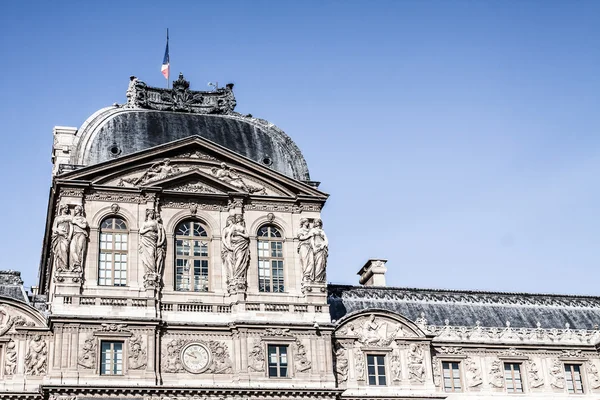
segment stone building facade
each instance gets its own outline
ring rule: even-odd
[[[429,290],[386,287],[386,260],[371,259],[358,271],[360,286],[327,285],[326,271],[329,246],[320,213],[328,197],[311,178],[302,153],[285,133],[268,121],[236,113],[232,84],[211,92],[192,91],[182,75],[170,89],[152,88],[132,76],[125,104],[103,108],[88,118],[80,128],[54,127],[53,175],[38,286],[33,293],[25,293],[18,271],[0,272],[0,398],[7,399],[85,400],[90,399],[171,400],[253,399],[365,399],[372,398],[421,399],[495,398],[514,394],[534,398],[600,397],[600,297],[593,297]]]

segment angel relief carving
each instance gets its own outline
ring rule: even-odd
[[[365,346],[385,347],[390,345],[395,338],[407,336],[407,334],[403,329],[402,325],[371,314],[367,317],[360,318],[359,320],[350,322],[341,327],[338,333],[339,335],[356,336],[359,343]]]
[[[170,159],[165,159],[151,165],[148,169],[143,172],[141,176],[133,178],[121,178],[117,186],[124,186],[128,185],[133,186],[141,186],[173,176],[183,173],[177,166],[171,165]]]
[[[20,315],[11,307],[3,305],[0,308],[0,336],[1,336],[11,331],[14,331],[14,327],[19,326],[34,326],[33,322],[29,321],[24,317]]]
[[[237,188],[244,192],[252,194],[267,194],[264,187],[256,184],[247,183],[234,169],[229,167],[226,163],[221,163],[220,168],[214,167],[211,170],[212,173],[216,178]]]

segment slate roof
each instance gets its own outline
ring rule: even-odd
[[[373,287],[338,285],[328,285],[328,300],[332,320],[337,320],[350,313],[373,308],[388,310],[399,314],[415,322],[423,313],[429,325],[444,326],[446,318],[451,326],[475,326],[478,320],[483,327],[505,327],[508,320],[514,328],[535,328],[538,321],[542,328],[551,328],[562,329],[568,323],[571,329],[591,329],[600,324],[600,297],[521,293],[484,292],[402,288]]]
[[[19,301],[23,302],[28,303],[28,298],[23,286],[23,282],[18,271],[9,270],[7,271],[0,271],[0,297],[5,297],[13,299]]]

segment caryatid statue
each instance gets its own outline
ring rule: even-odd
[[[76,205],[74,209],[72,219],[70,220],[71,224],[71,238],[69,246],[69,269],[73,272],[82,272],[84,264],[88,241],[88,232],[89,226],[87,221],[83,214],[83,207],[80,205]]]
[[[311,244],[311,240],[312,236],[310,235],[309,220],[303,217],[300,221],[300,228],[297,235],[299,242],[297,249],[299,255],[302,268],[302,273],[303,275],[302,282],[310,282],[314,280],[314,256]]]
[[[55,218],[52,230],[51,244],[53,263],[53,268],[55,272],[65,272],[69,270],[69,245],[72,233],[71,221],[71,217],[69,214],[69,207],[66,205],[61,205],[58,210],[58,214]]]
[[[146,209],[146,218],[139,232],[140,236],[139,251],[140,261],[144,267],[145,272],[144,279],[144,285],[147,287],[157,287],[160,279],[157,270],[157,252],[159,237],[159,224],[156,218],[156,212],[152,209]]]
[[[224,268],[226,272],[226,278],[228,287],[231,288],[234,286],[233,259],[234,258],[232,245],[231,244],[231,237],[234,227],[235,221],[235,217],[232,215],[228,216],[226,221],[226,225],[222,232],[222,245],[221,256]]]
[[[326,268],[328,253],[328,240],[326,234],[322,228],[323,224],[321,219],[315,219],[313,228],[308,232],[311,237],[311,246],[314,256],[314,270],[313,281],[316,282],[321,283],[325,282],[326,274]]]
[[[234,280],[237,290],[244,290],[247,286],[247,272],[250,262],[250,251],[249,247],[250,243],[250,239],[247,233],[244,220],[242,214],[236,214],[230,238],[231,248],[233,252],[232,269]]]

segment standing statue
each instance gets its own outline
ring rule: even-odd
[[[235,217],[233,216],[228,216],[226,221],[226,225],[222,232],[222,246],[221,255],[224,268],[225,267],[227,284],[229,288],[232,288],[234,284],[233,261],[233,249],[231,243],[231,235],[234,229]]]
[[[156,219],[156,212],[152,209],[146,209],[146,218],[139,232],[140,236],[139,252],[140,256],[140,260],[145,269],[144,282],[145,287],[156,287],[158,283],[159,279],[157,272],[156,258],[157,254],[157,249],[159,234],[159,225]]]
[[[250,251],[249,247],[250,241],[249,235],[247,234],[244,220],[242,214],[237,214],[235,217],[235,222],[232,229],[230,240],[233,253],[233,265],[232,269],[234,277],[235,283],[238,289],[245,289],[247,285],[247,272],[250,261]]]
[[[157,219],[158,234],[157,237],[156,260],[156,267],[158,276],[161,277],[164,269],[165,260],[167,243],[167,237],[165,229],[162,220],[159,216]]]
[[[312,236],[310,235],[309,220],[303,217],[300,221],[300,228],[297,235],[299,242],[297,249],[299,255],[302,268],[303,278],[303,282],[309,282],[313,280],[314,274],[314,256],[311,244],[311,240]]]
[[[311,238],[311,247],[314,254],[314,271],[313,282],[325,282],[326,272],[326,266],[328,254],[328,240],[323,229],[322,228],[323,224],[321,219],[316,219],[313,227],[310,232]]]
[[[69,269],[73,272],[82,272],[87,248],[88,238],[88,230],[89,226],[83,214],[83,207],[80,205],[76,205],[74,209],[71,221],[71,236],[69,256]]]
[[[54,270],[57,272],[64,272],[69,270],[68,256],[69,254],[69,243],[71,239],[72,232],[71,227],[71,218],[69,214],[69,209],[67,205],[59,206],[58,214],[55,219],[52,231],[51,245],[52,249],[53,263]]]

